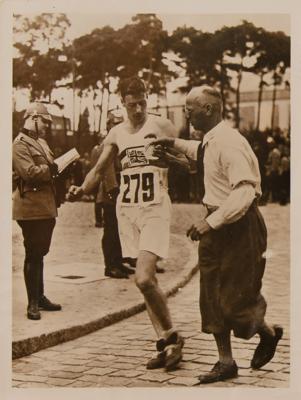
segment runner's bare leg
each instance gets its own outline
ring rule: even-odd
[[[137,287],[139,288],[145,299],[150,319],[155,329],[156,333],[160,335],[159,337],[166,337],[173,331],[170,313],[167,304],[166,298],[159,286],[155,275],[156,267],[156,263],[158,259],[158,256],[150,252],[143,250],[141,250],[138,255],[135,279]]]

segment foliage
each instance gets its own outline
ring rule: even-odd
[[[258,98],[259,110],[257,124],[259,128],[261,98],[263,87],[269,84],[268,76],[272,76],[273,94],[273,102],[276,98],[276,89],[283,81],[284,74],[290,65],[290,38],[282,32],[269,32],[246,21],[236,26],[224,27],[212,33],[203,32],[192,27],[179,27],[169,35],[157,15],[152,13],[134,15],[131,22],[116,30],[109,26],[95,29],[90,33],[77,38],[72,43],[68,38],[69,21],[65,14],[42,14],[31,18],[18,15],[14,15],[14,43],[15,55],[13,61],[13,84],[15,88],[29,88],[33,98],[51,97],[52,90],[57,87],[64,86],[71,88],[79,95],[89,90],[98,91],[108,87],[111,81],[137,74],[144,79],[151,93],[164,94],[169,81],[180,76],[186,76],[187,80],[181,90],[188,91],[191,87],[205,83],[218,87],[221,91],[224,108],[224,116],[234,115],[238,127],[240,118],[240,86],[243,73],[248,72],[255,74],[259,77],[259,93]],[[229,103],[229,95],[235,92],[235,104]]]
[[[121,50],[119,62],[120,68],[120,78],[127,77],[138,74],[144,79],[150,92],[159,93],[164,91],[167,82],[173,74],[164,62],[165,55],[164,54],[168,49],[168,34],[163,28],[161,20],[154,14],[138,14],[132,18],[132,23],[126,25],[118,31],[119,45]]]
[[[55,85],[55,82],[66,76],[69,72],[70,68],[59,61],[59,57],[64,54],[68,42],[65,36],[70,23],[65,14],[41,14],[31,19],[20,15],[14,15],[14,41],[15,55],[13,61],[13,83],[16,88],[23,87],[30,88],[32,98],[51,97],[51,92]]]

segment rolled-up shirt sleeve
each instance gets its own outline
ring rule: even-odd
[[[223,170],[225,171],[229,181],[231,188],[235,188],[237,186],[242,182],[248,182],[254,185],[261,179],[254,172],[259,168],[255,164],[256,160],[251,157],[250,153],[246,152],[243,148],[227,146],[221,153],[220,159]]]
[[[219,229],[223,225],[232,223],[240,219],[246,213],[256,196],[254,184],[253,186],[251,183],[243,182],[233,189],[228,197],[220,207],[206,218],[207,223],[214,229]]]
[[[189,158],[193,160],[197,160],[197,156],[198,148],[201,144],[202,143],[201,141],[193,140],[188,140],[176,138],[174,144],[174,148],[180,152],[183,153]]]

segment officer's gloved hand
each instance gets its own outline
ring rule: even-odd
[[[59,174],[58,173],[58,166],[54,161],[53,163],[49,165],[49,167],[52,178],[56,178]]]

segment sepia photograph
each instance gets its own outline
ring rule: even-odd
[[[1,309],[6,316],[3,363],[6,399],[29,398],[43,392],[49,398],[67,398],[69,388],[76,389],[75,394],[118,398],[138,388],[147,396],[200,398],[206,389],[218,389],[216,396],[238,395],[247,398],[254,389],[268,399],[273,388],[290,398],[296,395],[295,360],[300,357],[300,341],[294,344],[300,324],[295,328],[294,266],[292,260],[292,208],[291,169],[295,127],[292,121],[292,96],[297,87],[292,75],[294,63],[292,1],[286,10],[235,7],[236,2],[229,2],[231,12],[218,7],[203,7],[189,0],[186,11],[173,5],[144,7],[101,2],[59,2],[17,1],[12,7],[0,8],[1,22],[9,16],[5,46],[9,53],[8,87],[5,145],[5,205],[7,211],[4,216],[5,272],[0,292],[7,304]],[[36,390],[54,388],[65,391],[57,392]]]

